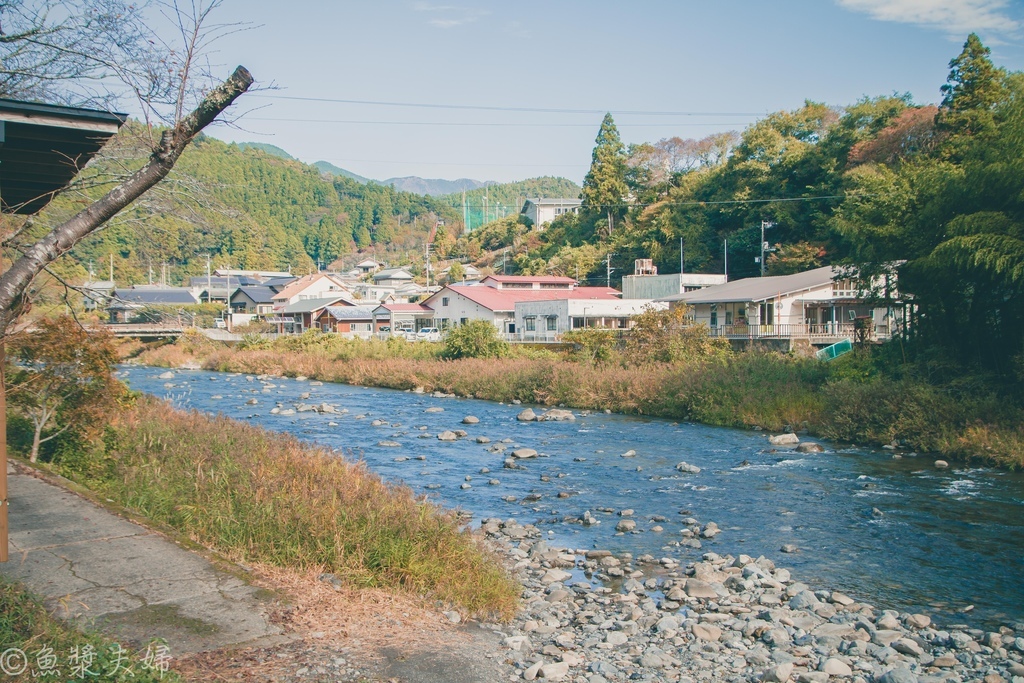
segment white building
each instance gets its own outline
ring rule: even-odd
[[[315,273],[296,279],[274,295],[273,300],[275,311],[299,301],[316,299],[338,295],[343,296],[351,303],[351,294],[343,281],[336,277],[327,273]]]
[[[489,320],[505,335],[513,335],[517,332],[515,312],[516,303],[524,301],[538,301],[559,299],[606,300],[618,301],[618,291],[608,287],[576,287],[561,289],[503,288],[482,284],[478,285],[448,285],[422,302],[434,311],[435,325],[442,329],[466,323],[471,320]]]
[[[707,324],[712,335],[738,339],[772,338],[789,339],[809,339],[813,345],[826,345],[845,339],[856,340],[859,332],[865,340],[882,340],[890,338],[898,325],[895,310],[868,302],[855,283],[842,277],[835,268],[827,266],[791,275],[748,278],[691,292],[665,297],[660,301],[691,306],[695,322]]]
[[[617,330],[632,329],[633,317],[648,310],[667,310],[668,303],[636,299],[626,300],[560,298],[547,300],[520,301],[515,304],[514,309],[516,339],[523,341],[555,341],[565,332],[577,329],[598,328]]]
[[[559,198],[527,198],[520,214],[525,214],[533,223],[536,227],[541,228],[552,221],[557,217],[567,213],[578,213],[582,203],[581,199]]]
[[[676,273],[660,275],[628,275],[623,277],[622,282],[623,299],[657,299],[698,290],[707,287],[724,284],[727,282],[727,276],[723,274]]]

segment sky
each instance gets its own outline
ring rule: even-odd
[[[236,124],[208,129],[210,135],[228,141],[270,142],[306,163],[322,160],[373,179],[407,176],[509,181],[551,174],[582,182],[603,113],[611,111],[625,144],[743,129],[769,112],[800,107],[805,99],[845,106],[863,97],[909,92],[917,103],[937,103],[952,60],[972,30],[992,49],[993,62],[1012,70],[1024,70],[1024,4],[1018,0],[546,0],[373,0],[225,0],[213,18],[222,23],[248,22],[247,29],[222,37],[211,46],[210,62],[225,76],[239,63],[250,69],[262,90],[244,95],[235,108]]]

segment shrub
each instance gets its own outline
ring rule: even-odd
[[[444,341],[443,358],[448,359],[475,358],[496,358],[508,356],[511,348],[508,342],[499,338],[497,328],[491,323],[485,320],[471,320],[448,331]]]

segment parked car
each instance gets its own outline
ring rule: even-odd
[[[429,327],[431,328],[423,328],[418,331],[415,338],[419,341],[427,341],[436,342],[441,341],[441,334],[438,328]]]
[[[215,327],[219,329],[226,329],[226,321],[222,318],[215,318],[214,323]]]

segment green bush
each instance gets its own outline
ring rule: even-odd
[[[448,331],[444,341],[442,357],[446,359],[475,358],[495,358],[508,356],[510,352],[510,346],[508,342],[499,338],[497,328],[491,323],[485,320],[471,320]]]

